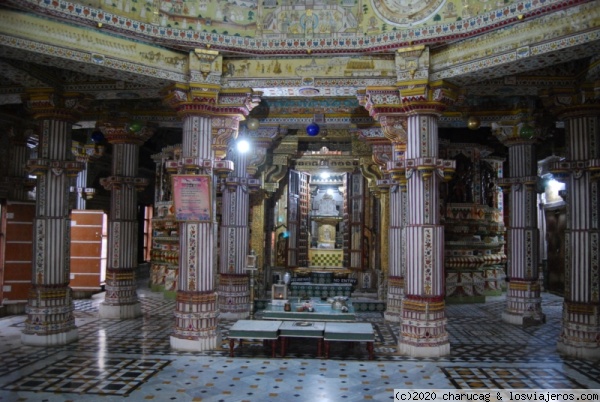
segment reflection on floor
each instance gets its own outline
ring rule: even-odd
[[[485,304],[447,305],[452,354],[447,358],[424,359],[396,355],[398,325],[384,321],[380,312],[358,313],[358,319],[372,323],[376,332],[375,361],[366,361],[366,347],[340,344],[333,349],[329,361],[316,357],[316,343],[293,340],[285,358],[271,358],[261,343],[246,342],[242,347],[236,347],[234,359],[228,356],[227,330],[234,322],[221,320],[222,344],[220,349],[198,353],[173,352],[168,344],[173,322],[174,300],[164,300],[162,295],[142,288],[139,293],[144,313],[142,318],[124,321],[100,319],[97,314],[103,293],[89,300],[76,300],[76,322],[79,329],[79,341],[70,345],[51,348],[23,346],[20,341],[20,333],[24,325],[25,316],[5,317],[0,323],[0,401],[116,401],[126,397],[130,401],[154,400],[159,401],[334,401],[393,400],[393,388],[600,388],[600,363],[560,357],[555,346],[560,324],[562,298],[548,294],[543,294],[543,307],[548,323],[538,327],[517,327],[504,324],[500,318],[505,302],[504,296],[492,298]]]

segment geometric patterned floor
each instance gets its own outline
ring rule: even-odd
[[[260,343],[246,342],[235,350],[235,357],[229,358],[227,332],[233,321],[220,320],[222,340],[220,348],[199,353],[173,351],[170,347],[169,336],[173,327],[174,302],[142,287],[138,290],[144,316],[137,319],[123,321],[100,319],[97,313],[104,294],[75,302],[75,312],[79,335],[78,341],[68,345],[49,348],[26,346],[19,341],[25,315],[0,318],[0,401],[123,401],[183,401],[392,401],[394,388],[432,389],[503,388],[600,388],[600,362],[561,357],[555,350],[560,325],[562,298],[543,293],[543,309],[547,322],[541,326],[519,327],[503,323],[500,318],[505,305],[505,296],[494,297],[481,304],[447,305],[448,330],[451,344],[451,355],[443,358],[412,358],[398,355],[396,349],[398,326],[385,321],[379,312],[356,313],[358,321],[372,322],[375,330],[375,361],[366,360],[366,349],[361,345],[350,347],[335,342],[328,360],[316,358],[316,345],[309,342],[292,342],[285,357],[270,358],[270,352]]]

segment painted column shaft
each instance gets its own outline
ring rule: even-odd
[[[138,235],[139,227],[137,217],[137,191],[147,185],[147,179],[137,178],[139,162],[139,147],[153,134],[153,130],[145,127],[140,130],[133,130],[127,123],[120,121],[112,123],[107,123],[102,129],[106,136],[108,142],[113,145],[111,176],[101,180],[102,185],[111,192],[111,204],[108,219],[108,251],[105,301],[100,305],[99,315],[104,318],[126,319],[138,317],[142,314],[140,302],[137,293],[136,271],[138,264]]]
[[[72,292],[69,285],[70,264],[69,178],[63,169],[71,146],[71,122],[45,119],[40,122],[40,139],[37,161],[47,161],[56,166],[38,174],[36,192],[36,215],[34,221],[32,288],[26,309],[27,317],[22,335],[22,343],[32,345],[54,345],[65,344],[77,339],[78,335],[74,322]]]
[[[600,195],[598,171],[600,167],[600,123],[596,109],[594,115],[577,115],[565,119],[565,127],[567,135],[567,162],[570,166],[566,173],[567,205],[567,228],[565,232],[565,289],[562,328],[558,343],[558,350],[571,356],[582,358],[596,359],[600,358],[600,269],[599,199]]]
[[[504,321],[519,325],[527,323],[540,323],[544,321],[545,317],[541,310],[540,286],[538,281],[539,241],[539,231],[537,221],[538,209],[536,188],[537,180],[537,167],[534,141],[518,140],[508,143],[509,151],[510,209],[509,224],[507,230],[508,258],[508,275],[509,279],[507,295],[507,305],[502,317]]]
[[[171,339],[171,345],[173,349],[196,351],[208,350],[217,348],[220,340],[217,324],[218,311],[217,296],[214,287],[214,265],[213,256],[215,240],[214,222],[186,222],[179,223],[180,243],[179,274],[177,282],[178,288],[176,299],[175,318],[175,324]],[[211,146],[212,125],[210,117],[186,115],[183,120],[183,133],[182,158],[189,159],[199,166],[206,160],[215,160]]]
[[[220,260],[219,307],[222,316],[229,318],[243,318],[249,315],[249,290],[248,276],[246,270],[246,257],[249,252],[248,226],[249,212],[249,187],[240,184],[229,187],[223,190],[222,201],[222,218],[220,232],[221,239]],[[234,170],[228,178],[232,179],[243,179],[247,177],[246,171],[247,165],[247,155],[234,151],[231,156],[234,163]]]
[[[388,289],[386,310],[384,314],[385,319],[389,321],[397,322],[401,321],[401,316],[402,300],[404,296],[404,281],[406,266],[406,261],[405,256],[406,250],[405,231],[407,196],[405,188],[401,186],[396,186],[394,190],[389,192],[389,214],[388,218],[389,222],[388,238],[389,244],[389,266]],[[393,151],[394,161],[402,160],[404,155],[400,156],[398,151]]]
[[[436,172],[438,150],[437,127],[437,114],[410,114],[408,118],[408,136],[406,157],[407,165],[407,181],[406,252],[405,297],[402,303],[402,316],[399,349],[400,353],[424,357],[442,356],[450,353],[450,346],[446,329],[444,294],[444,256],[443,252],[444,236],[444,228],[439,223],[439,184],[441,179]]]

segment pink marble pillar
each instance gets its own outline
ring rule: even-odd
[[[99,306],[99,314],[101,318],[124,319],[134,318],[141,315],[141,307],[136,291],[137,285],[135,275],[138,264],[138,236],[139,226],[137,218],[137,192],[143,189],[148,183],[147,179],[137,177],[139,162],[139,147],[153,134],[154,130],[146,126],[128,121],[103,122],[100,127],[107,140],[112,146],[112,165],[111,176],[100,180],[105,189],[111,191],[111,204],[108,219],[108,253],[106,279],[106,290],[104,302]]]

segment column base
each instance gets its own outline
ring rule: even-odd
[[[545,314],[541,313],[535,316],[528,316],[520,314],[516,314],[508,312],[502,312],[502,320],[510,324],[525,326],[523,327],[534,326],[543,324],[546,322],[546,318]]]
[[[215,336],[211,336],[202,338],[192,339],[182,339],[174,336],[170,336],[170,344],[172,349],[179,351],[184,351],[197,352],[209,350],[214,350],[219,348],[221,343],[221,337],[218,332]]]
[[[401,277],[389,277],[388,291],[386,301],[386,310],[384,313],[384,320],[392,322],[402,322],[402,303],[404,299],[404,279]]]
[[[129,319],[136,318],[142,316],[141,305],[138,301],[137,303],[125,305],[108,305],[104,303],[100,304],[99,309],[99,317],[109,319]]]
[[[557,341],[557,351],[561,354],[576,358],[588,360],[600,360],[600,346],[597,345],[588,347],[586,346],[582,346],[570,345],[560,341]]]
[[[220,318],[233,320],[236,319],[244,319],[249,317],[250,316],[250,312],[249,311],[237,312],[223,312],[223,310],[220,310],[219,317]]]
[[[31,334],[21,333],[21,340],[22,344],[26,345],[35,346],[54,346],[65,345],[75,341],[78,339],[78,329],[72,329],[72,330],[65,332],[55,334],[45,335]]]
[[[450,355],[450,343],[444,343],[439,345],[429,346],[418,346],[418,345],[403,343],[401,340],[398,344],[398,350],[399,354],[403,355],[407,355],[411,357],[419,357],[424,358],[441,357]]]

